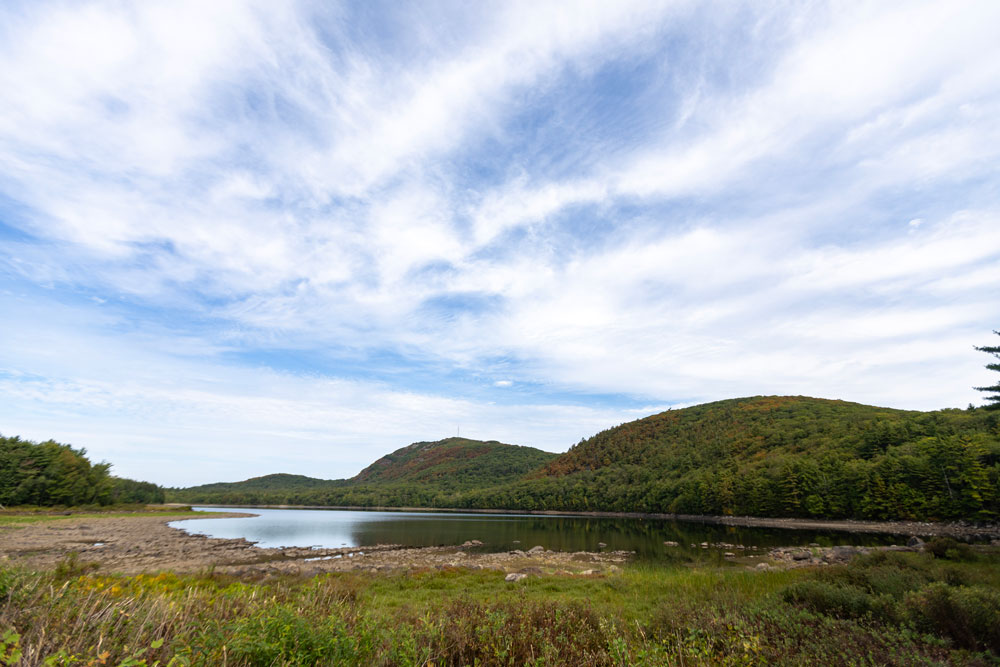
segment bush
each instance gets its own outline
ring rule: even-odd
[[[890,595],[872,595],[859,588],[852,586],[840,586],[824,581],[803,581],[788,586],[782,592],[783,599],[787,602],[801,606],[812,611],[839,618],[851,619],[869,616],[887,621],[896,618],[895,603]]]
[[[1000,593],[980,586],[950,586],[942,582],[937,582],[907,596],[904,604],[907,617],[918,630],[935,633],[950,638],[960,647],[973,650],[986,648],[1000,653]]]
[[[944,537],[936,537],[927,543],[924,548],[936,558],[942,559],[967,561],[975,559],[975,554],[967,544],[958,542],[952,538]]]

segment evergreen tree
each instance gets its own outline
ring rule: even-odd
[[[983,387],[975,387],[976,391],[989,392],[993,394],[986,397],[988,403],[985,407],[988,409],[1000,409],[1000,382],[994,385]],[[978,347],[974,349],[991,354],[1000,360],[1000,346],[988,346]],[[1000,363],[990,363],[985,366],[991,370],[1000,372]],[[1000,335],[1000,331],[994,331],[995,334]]]

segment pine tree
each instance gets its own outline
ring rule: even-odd
[[[994,385],[983,387],[975,387],[976,391],[989,392],[993,394],[986,396],[987,404],[986,409],[1000,409],[1000,382]],[[991,354],[1000,360],[1000,346],[988,346],[978,347],[974,349]],[[986,365],[987,369],[1000,372],[1000,363],[991,363]],[[994,331],[995,334],[1000,335],[1000,331]]]

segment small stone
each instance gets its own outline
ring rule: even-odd
[[[759,570],[763,571],[771,569],[771,567],[768,563],[764,562],[757,564],[756,569]]]
[[[731,552],[725,552],[724,555],[724,557],[729,558],[733,558],[737,555],[735,553]]]
[[[535,546],[528,550],[527,554],[535,554],[544,553],[545,550],[543,546],[537,545],[539,546]]]
[[[527,574],[519,573],[511,573],[505,576],[505,582],[518,582],[522,580],[527,578],[528,576]]]
[[[679,543],[675,541],[665,541],[662,543],[666,546],[671,547],[678,547]]]

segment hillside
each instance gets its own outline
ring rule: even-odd
[[[464,487],[507,482],[521,477],[555,459],[557,455],[529,447],[505,444],[494,441],[479,441],[456,437],[434,442],[420,442],[409,445],[381,458],[360,472],[350,481],[361,484],[396,483],[419,483],[442,484],[451,487]]]
[[[216,483],[169,491],[169,500],[181,502],[324,504],[329,505],[427,505],[437,502],[447,502],[443,495],[515,481],[549,462],[557,456],[534,448],[460,438],[449,438],[439,441],[413,443],[379,459],[352,478],[344,480],[323,480],[299,475],[273,474],[233,483]]]
[[[1000,515],[1000,412],[983,410],[904,411],[825,399],[774,396],[733,399],[665,412],[602,431],[559,456],[524,447],[451,438],[431,443],[414,443],[380,459],[350,480],[265,486],[254,480],[228,485],[211,485],[172,492],[171,499],[187,502],[270,503],[363,506],[410,506],[503,509],[751,515],[755,516],[878,519],[993,519]]]
[[[1000,512],[1000,414],[984,410],[903,411],[839,401],[799,397],[755,397],[722,401],[662,413],[609,429],[583,441],[524,481],[505,489],[484,490],[462,500],[470,505],[565,509],[840,518],[990,518]]]
[[[193,494],[197,493],[210,494],[233,492],[268,492],[277,491],[284,492],[289,491],[322,488],[334,485],[343,485],[347,480],[326,480],[300,475],[281,473],[275,473],[238,482],[218,482],[187,488],[183,490]]]

